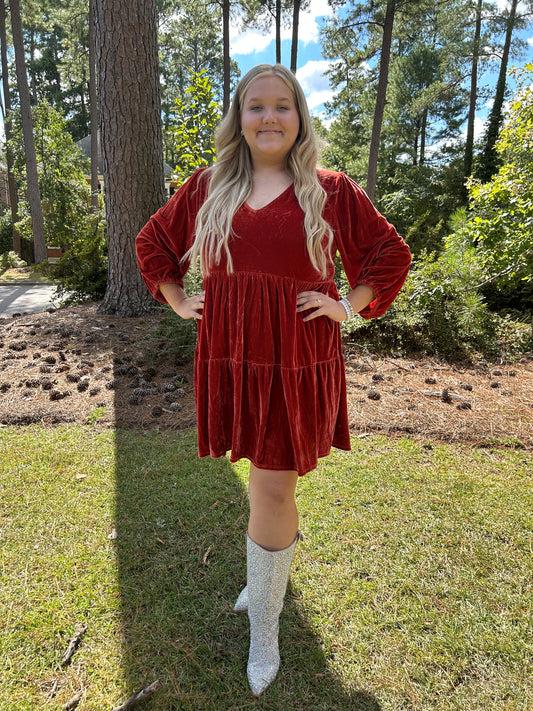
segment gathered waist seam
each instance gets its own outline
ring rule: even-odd
[[[278,363],[260,363],[244,359],[240,360],[231,357],[221,358],[203,358],[197,355],[195,360],[207,363],[211,362],[215,363],[217,362],[224,363],[229,362],[238,365],[248,365],[267,368],[271,368],[275,367],[286,370],[301,370],[314,365],[320,365],[333,363],[337,363],[342,360],[342,356],[338,355],[325,360],[313,361],[304,365],[289,366]]]

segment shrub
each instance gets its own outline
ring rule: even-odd
[[[4,271],[11,268],[18,268],[27,266],[27,263],[23,260],[13,251],[8,251],[1,254],[0,259],[0,269]]]
[[[105,223],[100,212],[87,217],[84,230],[76,233],[71,240],[64,255],[56,264],[50,265],[50,275],[56,283],[56,294],[64,304],[70,305],[89,300],[98,300],[104,297],[107,281],[107,244],[105,234]]]
[[[454,243],[437,259],[434,254],[423,253],[416,259],[400,294],[382,318],[362,324],[349,335],[351,339],[371,346],[374,351],[395,350],[436,355],[449,359],[463,359],[474,351],[491,352],[496,348],[495,330],[496,322],[475,285],[481,280],[481,271],[476,259],[474,250],[462,249],[460,245]]]

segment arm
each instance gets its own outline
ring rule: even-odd
[[[377,317],[383,315],[397,295],[407,275],[411,260],[409,248],[393,227],[374,207],[363,190],[344,174],[337,174],[335,189],[328,203],[327,218],[333,228],[335,237],[334,247],[340,254],[345,272],[352,289],[365,285],[374,292],[374,299],[361,308],[358,299],[353,301],[353,292],[347,296],[355,311],[366,319]]]
[[[327,316],[333,320],[339,322],[347,319],[347,314],[345,308],[339,301],[319,292],[311,291],[306,291],[298,293],[297,304],[297,312],[302,312],[311,308],[316,309],[304,317],[304,322],[320,316]],[[369,305],[375,298],[374,290],[370,287],[364,284],[360,284],[353,289],[346,297],[352,306],[354,313],[357,313]]]
[[[159,285],[159,290],[167,302],[175,312],[184,319],[188,319],[192,318],[201,319],[205,292],[202,292],[189,298],[182,287],[176,283],[163,283]]]
[[[146,224],[136,238],[136,249],[139,268],[148,289],[157,300],[166,303],[167,299],[159,287],[162,284],[173,284],[183,287],[183,278],[189,266],[188,260],[184,258],[194,241],[196,215],[205,198],[207,187],[206,182],[200,179],[203,174],[202,170],[196,172]],[[173,300],[172,306],[177,305],[181,291],[170,295]],[[186,318],[192,318],[191,314]]]

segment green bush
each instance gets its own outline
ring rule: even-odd
[[[7,212],[0,216],[0,254],[12,251],[13,249],[13,224],[10,212]],[[21,243],[22,259],[27,263],[33,262],[33,243],[31,238],[29,239],[23,235],[21,235]]]
[[[0,270],[4,271],[11,268],[18,268],[27,266],[27,263],[23,260],[13,251],[7,251],[0,255]]]
[[[13,249],[13,229],[11,217],[10,213],[6,213],[0,217],[0,254],[6,253]]]
[[[66,306],[89,300],[98,300],[104,297],[107,281],[107,243],[105,233],[105,224],[102,214],[96,213],[87,217],[85,229],[77,233],[71,240],[63,256],[56,264],[50,265],[50,276],[56,283],[56,294]]]
[[[435,355],[448,359],[462,359],[475,352],[491,353],[497,349],[496,320],[485,303],[483,297],[475,285],[483,279],[474,250],[464,250],[457,242],[437,258],[432,254],[423,253],[416,259],[400,294],[383,317],[360,325],[350,336],[351,340],[366,344],[376,351],[399,351]]]

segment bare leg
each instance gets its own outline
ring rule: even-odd
[[[249,482],[250,504],[250,516],[247,541],[247,592],[248,602],[247,606],[250,623],[250,646],[247,673],[251,691],[256,696],[263,692],[276,677],[280,663],[278,639],[279,618],[283,605],[292,560],[298,537],[298,515],[295,499],[295,492],[298,476],[295,471],[283,471],[261,470],[251,464]]]
[[[295,491],[299,475],[294,471],[279,471],[260,469],[251,464],[250,469],[249,487],[250,501],[250,515],[248,533],[251,539],[263,548],[274,551],[284,549],[291,545],[295,539],[298,531],[298,513],[295,500]]]

